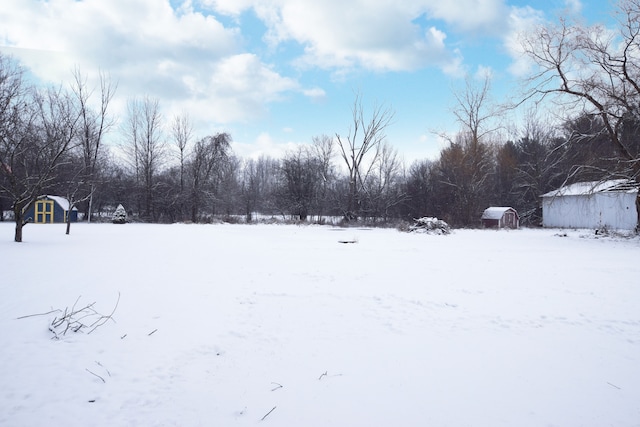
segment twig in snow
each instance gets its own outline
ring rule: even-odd
[[[322,373],[318,379],[319,380],[321,380],[324,376],[328,376],[328,371],[325,371],[323,374]]]
[[[77,332],[82,332],[84,328],[89,328],[88,335],[110,320],[116,321],[112,317],[117,308],[120,298],[120,293],[118,293],[118,299],[113,309],[109,315],[102,315],[94,309],[95,302],[88,304],[81,308],[76,308],[82,296],[80,296],[76,299],[71,308],[67,307],[63,310],[57,309],[45,313],[33,314],[19,317],[16,319],[47,315],[54,313],[58,313],[49,324],[48,328],[53,334],[53,339],[60,339],[61,334],[63,337],[68,331]]]
[[[274,382],[270,383],[276,385],[276,387],[275,387],[270,391],[274,391],[278,389],[283,388],[283,385],[280,384],[276,382]]]
[[[88,333],[88,334],[92,333],[96,329],[104,324],[109,320],[113,320],[112,316],[115,312],[118,306],[121,294],[118,291],[118,297],[115,305],[112,311],[109,315],[105,316],[102,316],[91,325],[93,327]]]
[[[99,375],[98,375],[95,373],[86,368],[85,367],[86,371],[95,376],[101,380],[102,380],[103,383],[106,383],[105,379]]]
[[[55,312],[59,312],[62,310],[57,309],[44,313],[33,314],[21,316],[15,319],[18,320],[23,319],[31,317],[42,316],[50,314]]]
[[[607,384],[615,388],[620,390],[622,388],[620,387],[619,387],[609,382],[607,382]]]
[[[96,364],[104,369],[107,373],[110,378],[111,376],[110,371],[103,366],[100,362],[96,361],[95,362]]]
[[[158,329],[157,328],[155,329],[148,334],[148,336],[150,336],[155,333]]]
[[[262,417],[261,421],[265,421],[263,420],[269,415],[275,410],[277,406],[274,406],[271,410]]]

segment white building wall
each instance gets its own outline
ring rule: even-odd
[[[543,226],[559,228],[595,228],[606,227],[612,229],[625,229],[630,230],[635,228],[637,224],[637,213],[635,205],[636,192],[602,192],[589,195],[559,196],[543,198],[542,206],[543,212]]]

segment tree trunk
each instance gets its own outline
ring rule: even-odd
[[[22,242],[22,230],[23,226],[21,222],[16,222],[15,235],[14,241],[19,243]]]
[[[92,182],[91,186],[89,198],[88,202],[87,219],[87,223],[90,223],[91,221],[93,205],[93,195],[95,190],[95,186]]]
[[[15,234],[14,241],[19,243],[22,242],[22,237],[23,233],[22,232],[24,224],[24,215],[22,210],[19,206],[14,208],[15,228]]]
[[[636,233],[640,235],[640,186],[638,186],[638,191],[635,202],[637,215],[637,223],[635,229]]]

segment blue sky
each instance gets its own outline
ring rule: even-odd
[[[232,133],[234,152],[246,158],[263,154],[278,156],[300,144],[309,143],[314,136],[346,134],[351,123],[351,109],[357,92],[366,111],[378,104],[395,111],[393,124],[387,129],[387,140],[409,164],[415,159],[434,158],[444,144],[436,134],[458,130],[452,110],[456,103],[451,92],[464,87],[465,77],[474,80],[488,72],[492,77],[492,98],[498,103],[515,94],[528,65],[519,56],[517,36],[533,26],[562,16],[581,17],[590,23],[610,21],[610,2],[599,0],[453,0],[187,0],[5,0],[0,11],[0,50],[17,58],[40,80],[53,83],[70,82],[73,68],[78,67],[95,84],[99,69],[109,73],[119,86],[111,113],[120,117],[128,98],[142,96],[158,97],[167,125],[175,114],[186,111],[194,124],[197,138],[220,130]],[[110,136],[114,146],[120,137],[115,127]]]

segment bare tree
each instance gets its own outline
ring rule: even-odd
[[[281,185],[280,160],[267,156],[261,156],[257,159],[247,159],[238,171],[239,201],[240,205],[240,209],[243,213],[247,222],[252,222],[254,213],[274,214],[277,213],[283,213],[275,201],[275,197],[277,190]]]
[[[431,160],[421,160],[413,163],[410,167],[404,183],[406,189],[407,199],[405,206],[406,215],[410,218],[415,219],[425,216],[435,216],[437,207],[434,198],[434,188],[435,162]]]
[[[174,116],[171,126],[171,133],[175,144],[179,151],[180,175],[180,191],[183,192],[184,188],[185,161],[186,149],[192,137],[193,131],[193,126],[187,113],[183,112],[184,113]]]
[[[211,202],[213,212],[215,203],[218,193],[218,189],[221,178],[220,172],[223,165],[227,160],[229,155],[231,136],[226,133],[219,133],[212,136],[208,136],[197,141],[194,148],[189,165],[190,178],[191,206],[191,221],[198,222],[201,206],[204,200],[207,199]]]
[[[492,185],[491,181],[493,170],[493,151],[487,137],[495,130],[489,127],[496,114],[489,102],[490,81],[487,75],[480,85],[475,85],[467,78],[465,89],[454,94],[458,104],[453,111],[461,127],[461,132],[453,139],[449,138],[449,146],[442,151],[436,168],[441,192],[441,201],[449,198],[449,202],[444,204],[449,221],[463,225],[471,225],[476,222],[489,199],[489,195]]]
[[[313,213],[313,209],[317,208],[317,200],[319,189],[322,183],[323,175],[322,166],[318,158],[315,157],[312,148],[299,146],[297,150],[287,153],[280,163],[280,172],[283,178],[281,187],[278,193],[282,209],[295,216],[302,221],[306,221],[309,215]]]
[[[312,147],[315,157],[319,164],[320,182],[317,197],[318,216],[328,214],[330,199],[332,195],[332,189],[334,185],[336,177],[336,172],[333,162],[335,145],[333,138],[327,135],[323,135],[313,137],[312,142]]]
[[[240,198],[242,206],[242,210],[245,216],[245,221],[248,223],[252,221],[254,213],[258,205],[261,193],[264,189],[262,185],[263,183],[260,177],[258,162],[252,159],[248,159],[244,163],[240,172],[241,174],[239,179],[240,183]]]
[[[165,143],[162,132],[162,116],[160,112],[158,100],[147,97],[141,100],[135,98],[128,101],[127,116],[124,126],[125,139],[124,144],[124,149],[134,170],[137,182],[141,188],[142,198],[142,216],[148,220],[153,220],[155,216],[154,207],[154,200],[156,177],[159,172],[165,158]]]
[[[393,214],[392,210],[400,205],[406,199],[406,194],[401,186],[403,171],[403,165],[401,160],[398,155],[397,150],[386,142],[381,145],[380,153],[373,166],[369,179],[371,184],[367,186],[367,204],[371,215],[375,218],[380,218],[385,221]]]
[[[463,133],[467,134],[465,138],[469,141],[469,144],[473,147],[485,142],[486,136],[495,130],[490,125],[491,121],[495,119],[499,113],[496,108],[492,105],[489,98],[491,87],[491,81],[489,76],[485,75],[481,82],[477,86],[468,76],[465,80],[465,89],[454,91],[454,95],[457,103],[453,112],[459,124],[461,125]]]
[[[103,150],[103,138],[113,125],[115,121],[108,114],[108,107],[115,93],[116,87],[107,75],[100,73],[100,87],[99,100],[96,107],[92,107],[93,90],[87,87],[86,77],[81,74],[80,70],[76,68],[73,73],[72,90],[79,113],[79,120],[77,137],[79,142],[76,146],[80,154],[80,162],[76,171],[67,185],[67,197],[70,203],[69,210],[73,209],[75,205],[86,200],[87,204],[86,217],[88,222],[91,221],[93,202],[99,173],[99,164]],[[68,214],[66,233],[70,233],[71,217]]]
[[[341,156],[347,168],[348,178],[348,191],[347,202],[343,212],[345,220],[357,219],[360,209],[361,197],[366,180],[366,176],[370,171],[373,164],[378,157],[381,144],[386,138],[385,130],[392,122],[395,113],[390,109],[374,106],[370,118],[366,118],[360,95],[356,95],[352,110],[352,122],[346,137],[336,134],[337,142]]]
[[[540,100],[550,96],[571,114],[591,114],[599,116],[609,140],[617,152],[620,160],[626,167],[626,171],[610,171],[609,176],[624,176],[634,180],[640,187],[640,150],[632,145],[637,138],[624,138],[628,123],[640,123],[640,66],[638,59],[640,44],[640,0],[619,0],[616,7],[617,28],[613,31],[600,25],[589,27],[563,19],[556,25],[546,25],[522,38],[522,46],[526,54],[538,67],[529,79],[530,90],[527,96]],[[640,191],[636,200],[640,228]]]
[[[0,85],[2,85],[2,121],[0,125],[0,172],[2,176],[0,188],[12,201],[15,224],[15,242],[22,242],[24,225],[30,220],[24,216],[40,195],[52,186],[68,151],[71,147],[78,130],[79,115],[71,96],[61,89],[50,88],[40,91],[33,88],[25,89],[22,82],[22,71],[7,60],[0,59]]]

